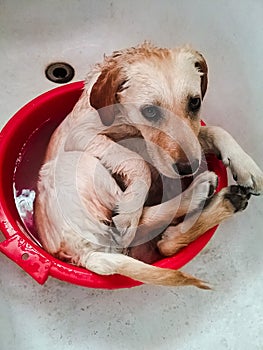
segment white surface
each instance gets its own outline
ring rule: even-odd
[[[43,286],[38,285],[18,267],[4,256],[0,254],[0,350],[42,350],[131,349],[222,350],[263,350],[263,252],[262,225],[263,203],[262,198],[252,198],[247,210],[221,226],[213,239],[200,255],[183,269],[213,283],[215,289],[212,293],[191,288],[168,288],[144,286],[128,290],[104,291],[81,288],[51,279]],[[76,68],[75,80],[83,79],[91,64],[101,60],[102,53],[136,44],[145,39],[150,39],[160,46],[175,46],[182,43],[191,43],[202,52],[208,60],[210,71],[210,84],[203,113],[207,122],[226,127],[263,168],[262,148],[263,122],[262,116],[263,106],[262,92],[263,82],[263,2],[259,0],[214,1],[204,0],[123,1],[15,0],[0,0],[0,68],[1,72],[0,107],[1,126],[23,105],[38,94],[56,86],[44,78],[45,66],[52,61],[66,60]]]

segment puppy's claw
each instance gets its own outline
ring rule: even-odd
[[[262,194],[255,192],[251,191],[250,193],[252,194],[250,195],[259,196]]]
[[[210,184],[209,193],[208,191],[208,196],[206,197],[211,198],[214,194],[217,186],[216,184],[216,188],[213,184]]]

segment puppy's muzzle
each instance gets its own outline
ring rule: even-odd
[[[172,165],[175,172],[181,176],[191,175],[195,173],[198,170],[199,166],[199,161],[198,159],[194,159],[192,162],[188,161],[178,161]]]

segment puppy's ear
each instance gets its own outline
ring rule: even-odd
[[[202,54],[198,52],[196,52],[196,57],[197,59],[195,63],[195,67],[199,70],[198,71],[202,73],[201,78],[201,89],[202,99],[203,99],[207,89],[208,81],[208,67],[206,62]]]
[[[100,75],[95,83],[92,88],[90,95],[90,105],[95,108],[98,112],[100,116],[102,123],[107,126],[111,125],[114,121],[115,113],[115,104],[119,102],[118,99],[118,92],[122,91],[123,82],[125,80],[121,72],[121,68],[112,68],[108,67],[103,69]]]

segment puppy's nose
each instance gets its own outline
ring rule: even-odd
[[[196,171],[199,167],[199,161],[200,160],[196,159],[191,162],[185,162],[179,161],[173,164],[173,168],[177,174],[182,175],[180,176],[190,175],[196,172]]]

